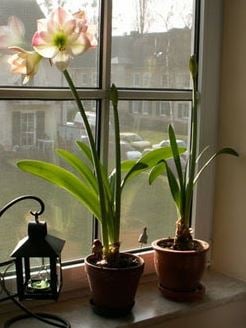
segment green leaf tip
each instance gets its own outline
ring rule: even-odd
[[[197,77],[198,71],[198,67],[197,60],[195,55],[191,55],[190,57],[189,64],[189,69],[193,79],[195,79]]]
[[[112,84],[111,88],[110,89],[110,99],[112,102],[113,106],[115,106],[116,107],[118,103],[118,91],[116,86],[114,85],[116,84]]]

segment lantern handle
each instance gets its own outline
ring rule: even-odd
[[[40,210],[38,211],[34,211],[34,212],[30,210],[30,212],[35,218],[36,223],[38,220],[38,216],[42,214],[44,212],[45,206],[43,201],[38,197],[31,195],[24,195],[19,197],[18,197],[12,200],[1,208],[0,211],[0,217],[4,214],[6,210],[7,210],[15,204],[23,200],[27,199],[31,199],[35,200],[39,203],[40,207]]]

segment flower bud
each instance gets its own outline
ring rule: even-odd
[[[193,79],[195,79],[197,75],[198,71],[198,67],[196,57],[197,56],[193,55],[190,57],[189,64],[189,69]]]

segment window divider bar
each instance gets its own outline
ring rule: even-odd
[[[65,89],[45,89],[23,88],[25,89],[17,88],[0,88],[0,100],[62,100],[73,100],[73,97],[70,91]],[[128,90],[123,88],[119,90],[119,100],[151,100],[184,101],[188,101],[192,99],[192,94],[191,90],[152,90],[138,89]],[[86,89],[84,90],[78,90],[81,99],[107,100],[107,93],[108,91],[100,89]],[[104,104],[103,108],[106,106]]]
[[[112,0],[102,0],[101,3],[102,8],[101,9],[102,16],[101,29],[102,46],[100,50],[100,60],[101,66],[99,70],[100,74],[99,81],[101,86],[104,91],[104,96],[100,104],[100,108],[98,108],[98,113],[100,132],[100,153],[102,161],[107,168],[108,158],[108,152],[109,130],[108,128],[109,124],[109,110],[110,104],[109,100],[107,96],[107,92],[109,92],[111,80],[111,45],[112,39],[111,35],[112,29]]]
[[[73,97],[69,89],[65,89],[57,88],[58,89],[50,88],[0,88],[0,100],[73,100]],[[102,99],[106,97],[105,91],[98,89],[87,89],[83,90],[77,90],[82,99]]]
[[[153,100],[174,101],[190,101],[192,98],[192,91],[190,90],[146,90],[142,89],[137,90],[135,89],[133,90],[119,90],[119,99],[122,100]]]

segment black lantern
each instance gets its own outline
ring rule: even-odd
[[[28,223],[28,236],[21,240],[17,245],[11,255],[11,257],[15,258],[16,268],[17,289],[18,295],[20,300],[25,299],[57,299],[62,286],[61,252],[63,248],[65,241],[50,235],[47,232],[47,224],[43,221],[39,221],[37,213],[35,213],[35,220]]]
[[[15,299],[18,296],[20,300],[25,299],[57,299],[62,286],[61,254],[65,241],[47,234],[47,222],[39,222],[38,217],[44,212],[45,206],[41,199],[32,195],[23,195],[12,200],[0,209],[0,217],[10,208],[15,204],[23,200],[31,199],[37,201],[40,206],[40,210],[35,212],[29,211],[35,217],[35,221],[29,222],[28,227],[28,236],[20,241],[11,255],[14,259],[0,263],[0,267],[7,266],[3,273],[0,272],[0,289],[5,292],[7,296],[0,299],[0,303],[6,300],[11,300],[26,314],[21,314],[14,317],[5,322],[4,327],[9,327],[18,321],[32,317],[44,323],[58,327],[71,328],[71,324],[66,320],[59,316],[48,313],[34,313],[28,309],[25,305]],[[5,285],[5,275],[8,268],[14,263],[16,264],[17,294],[12,294]]]

